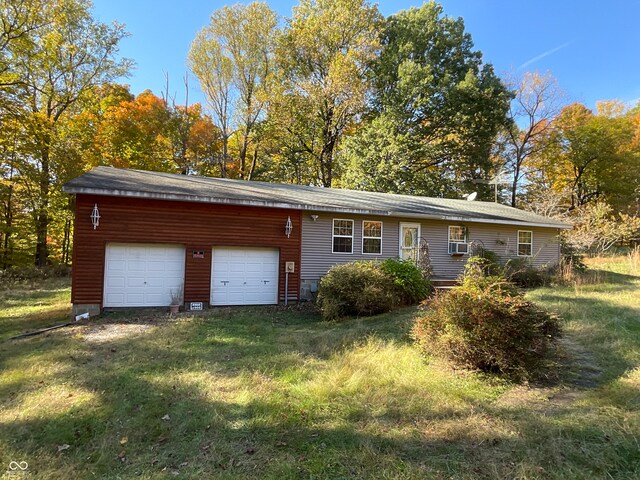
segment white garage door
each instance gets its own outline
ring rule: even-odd
[[[184,277],[185,251],[184,246],[172,245],[120,244],[108,244],[106,248],[104,298],[103,307],[144,307],[167,306],[171,303],[171,291],[176,292],[183,287]]]
[[[211,305],[245,305],[276,304],[278,300],[278,272],[279,254],[278,250],[270,249],[244,248],[225,248],[213,248],[212,263]]]

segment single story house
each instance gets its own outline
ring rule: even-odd
[[[284,300],[292,301],[313,296],[321,277],[334,265],[360,259],[413,258],[428,251],[435,277],[452,280],[461,272],[473,243],[497,253],[502,259],[522,257],[539,266],[558,262],[560,257],[559,230],[571,227],[555,220],[496,203],[424,197],[183,175],[106,167],[99,167],[68,182],[62,190],[77,197],[74,236],[72,291],[74,314],[99,312],[102,308],[167,306],[175,296],[181,297],[186,308],[199,308],[209,305],[275,304]]]

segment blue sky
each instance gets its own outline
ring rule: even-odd
[[[552,72],[571,101],[579,101],[592,108],[597,100],[618,99],[635,104],[640,98],[640,0],[554,0],[443,0],[446,15],[463,18],[477,48],[483,52],[485,61],[493,64],[498,74],[529,71]],[[123,80],[136,94],[148,88],[158,95],[164,89],[164,71],[169,74],[171,95],[175,94],[178,102],[184,102],[182,80],[186,70],[186,56],[195,33],[208,23],[211,12],[226,4],[220,1],[188,0],[94,0],[94,13],[102,22],[117,20],[125,24],[131,36],[122,42],[121,54],[135,60],[137,65],[129,78]],[[379,2],[379,8],[385,16],[421,3],[403,0]],[[267,1],[281,16],[288,17],[297,0]],[[204,100],[193,77],[190,81],[190,103]]]

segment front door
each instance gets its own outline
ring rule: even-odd
[[[399,255],[402,260],[411,260],[416,262],[418,257],[418,250],[420,234],[420,224],[408,223],[400,223],[400,250]]]

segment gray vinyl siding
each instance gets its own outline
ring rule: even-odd
[[[465,225],[468,230],[468,241],[479,241],[486,249],[494,251],[504,261],[510,258],[517,258],[517,230],[527,230],[533,232],[532,260],[534,265],[539,266],[557,263],[559,258],[558,230],[552,228],[512,226],[506,225],[475,223],[462,223],[434,220],[423,220],[355,215],[335,214],[324,212],[304,212],[302,216],[302,237],[301,280],[316,280],[322,277],[332,266],[358,260],[368,260],[399,257],[399,223],[419,223],[421,227],[421,237],[428,242],[432,266],[436,277],[454,278],[461,273],[468,256],[452,256],[448,254],[448,225]],[[334,218],[354,220],[353,254],[332,253],[332,227]],[[362,254],[362,221],[366,220],[383,221],[382,255]],[[314,222],[311,215],[317,215],[318,219]]]
[[[532,231],[533,236],[532,255],[531,260],[534,265],[540,267],[545,265],[557,263],[559,258],[558,230],[536,227],[529,228],[516,226],[489,224],[467,223],[468,235],[468,242],[478,241],[485,249],[495,252],[503,262],[513,258],[519,258],[517,254],[517,234],[518,230]],[[458,256],[452,256],[448,254],[448,225],[460,225],[460,224],[435,221],[422,222],[421,237],[426,239],[429,245],[430,257],[435,277],[456,277],[463,271],[468,255]]]
[[[318,219],[314,222],[309,214],[305,212],[302,216],[302,242],[301,279],[318,279],[326,273],[331,266],[358,260],[372,260],[398,257],[399,241],[398,220],[390,218],[337,214],[318,212]],[[333,219],[339,219],[354,220],[354,230],[353,253],[332,253],[333,246],[332,237]],[[362,253],[362,220],[382,221],[382,254],[380,255]]]

